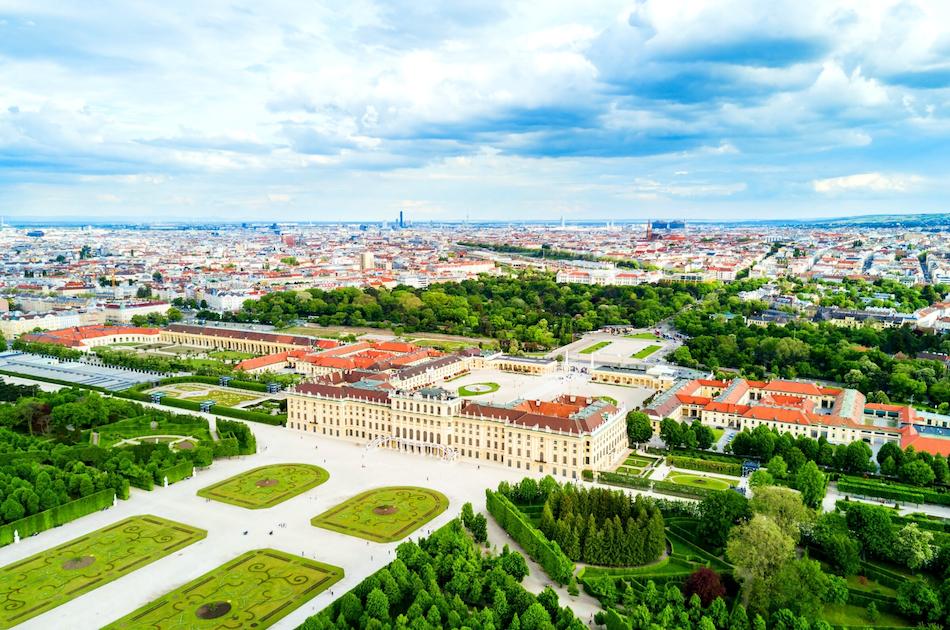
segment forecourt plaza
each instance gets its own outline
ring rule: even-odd
[[[484,510],[485,488],[496,486],[502,480],[519,480],[526,473],[500,467],[447,461],[384,449],[369,450],[344,441],[322,437],[318,439],[279,427],[251,424],[259,445],[257,455],[216,461],[212,467],[174,485],[147,492],[132,489],[132,499],[0,549],[0,566],[7,566],[133,516],[152,515],[207,531],[207,537],[15,626],[24,630],[45,630],[49,628],[97,629],[116,621],[144,605],[250,551],[269,548],[345,569],[344,578],[270,627],[293,628],[392,560],[399,542],[379,543],[313,526],[313,518],[370,489],[387,486],[412,486],[440,491],[449,501],[449,507],[407,537],[416,540],[455,517],[465,502],[471,501],[477,510]],[[280,463],[311,463],[326,469],[330,475],[326,482],[267,509],[247,509],[198,496],[196,491],[261,466]]]

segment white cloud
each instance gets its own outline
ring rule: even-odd
[[[869,172],[831,178],[813,180],[812,185],[815,192],[826,194],[832,194],[850,191],[890,192],[908,192],[923,180],[920,176],[912,175],[892,174],[888,175],[877,172]]]

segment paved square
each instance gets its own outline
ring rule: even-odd
[[[443,494],[429,489],[413,487],[388,487],[370,490],[354,497],[313,518],[311,523],[315,526],[381,543],[400,540],[437,516],[448,507],[448,500]]]
[[[305,464],[276,464],[257,468],[244,472],[197,491],[198,496],[250,509],[260,509],[269,508],[324,483],[329,477],[329,473],[324,469],[317,466]]]
[[[0,627],[9,628],[103,585],[200,540],[206,537],[205,531],[158,517],[147,515],[128,518],[56,547],[29,557],[0,569]]]
[[[291,555],[274,549],[259,549],[250,551],[149,603],[128,615],[106,626],[102,630],[126,630],[130,628],[148,628],[152,630],[171,630],[213,628],[250,628],[261,630],[270,626],[341,579],[345,573],[342,568]]]

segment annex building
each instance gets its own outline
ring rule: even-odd
[[[686,422],[696,420],[712,427],[742,430],[763,426],[798,437],[823,438],[834,445],[860,440],[873,444],[892,442],[905,447],[913,443],[918,450],[940,451],[950,446],[950,442],[934,436],[942,436],[950,419],[936,420],[919,415],[911,406],[868,403],[862,393],[853,389],[822,386],[814,383],[783,380],[761,381],[745,380],[684,379],[656,397],[644,411],[652,420],[655,434],[659,432],[660,422],[667,417]]]

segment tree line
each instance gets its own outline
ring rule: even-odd
[[[557,544],[571,560],[606,566],[632,566],[646,564],[657,560],[665,550],[664,519],[659,509],[649,500],[639,495],[632,497],[623,491],[600,488],[578,488],[571,484],[566,484],[549,494],[543,506],[539,527],[542,533]]]
[[[767,305],[760,302],[744,302],[732,295],[740,285],[730,285],[723,294],[707,300],[699,307],[681,312],[674,319],[676,328],[689,337],[683,346],[672,352],[669,359],[688,367],[704,366],[713,371],[723,369],[736,370],[744,377],[758,379],[771,377],[820,379],[839,382],[865,393],[870,402],[908,401],[939,406],[944,411],[950,409],[950,374],[942,361],[916,358],[920,352],[950,354],[950,338],[905,327],[878,329],[867,326],[848,328],[825,323],[791,322],[784,326],[748,326],[743,318],[761,310]]]
[[[326,291],[314,288],[301,291],[276,292],[246,302],[239,312],[221,315],[223,319],[283,326],[302,318],[324,325],[375,326],[393,327],[397,332],[437,332],[470,336],[475,335],[498,339],[506,350],[512,342],[527,349],[545,349],[573,341],[574,335],[612,324],[651,326],[672,315],[710,290],[710,285],[699,284],[643,285],[629,287],[556,284],[552,274],[528,271],[514,277],[485,275],[458,283],[436,284],[424,289],[402,286],[392,288],[343,288]]]

